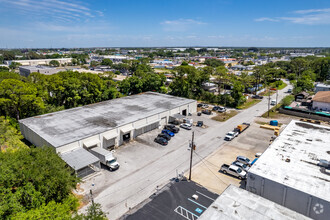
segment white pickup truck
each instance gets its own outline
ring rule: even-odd
[[[242,170],[242,169],[237,166],[233,165],[223,164],[220,169],[220,171],[221,171],[225,174],[229,174],[233,176],[237,177],[242,180],[242,179],[246,179],[246,172]]]

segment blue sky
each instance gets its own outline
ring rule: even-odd
[[[324,0],[203,0],[102,0],[0,0],[0,48],[69,47],[123,47],[186,46],[242,46],[287,47],[330,47],[330,0]]]

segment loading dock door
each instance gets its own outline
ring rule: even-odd
[[[142,134],[150,131],[156,129],[158,129],[159,125],[159,121],[160,123],[159,119],[157,122],[153,122],[143,127],[139,128],[138,127],[135,131],[135,137],[136,137]]]
[[[129,133],[123,134],[123,141],[129,141],[130,139],[130,131]]]
[[[182,110],[182,115],[186,116],[187,114],[187,109],[183,109],[185,110]]]

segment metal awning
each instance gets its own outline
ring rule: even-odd
[[[182,119],[186,118],[186,116],[179,114],[175,114],[171,116],[169,116],[174,118],[177,119]]]
[[[127,125],[123,128],[121,128],[121,132],[124,133],[124,134],[129,132],[134,129],[132,125],[127,126]]]
[[[112,131],[106,133],[106,134],[103,135],[103,138],[106,138],[104,139],[109,140],[117,137],[118,135],[117,131],[115,128],[114,130],[110,130]]]
[[[71,167],[76,171],[95,163],[99,161],[99,159],[95,156],[83,148],[78,148],[60,155],[61,158]]]
[[[158,122],[158,123],[162,120],[159,119],[149,122],[146,124],[135,127],[135,129],[140,129],[147,126]]]
[[[85,141],[84,140],[83,145],[88,148],[93,146],[96,145],[100,144],[100,140],[96,138],[91,140]]]

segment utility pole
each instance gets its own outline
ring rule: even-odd
[[[94,205],[94,201],[92,191],[92,189],[90,189],[90,194],[93,207]]]
[[[192,165],[193,151],[195,147],[194,146],[194,132],[192,132],[192,139],[190,151],[191,151],[190,162],[190,167],[189,176],[189,180],[191,180],[191,177]]]
[[[270,104],[270,86],[268,90],[269,95],[268,100],[268,118],[269,118]]]
[[[278,88],[276,88],[276,107],[278,103]]]

